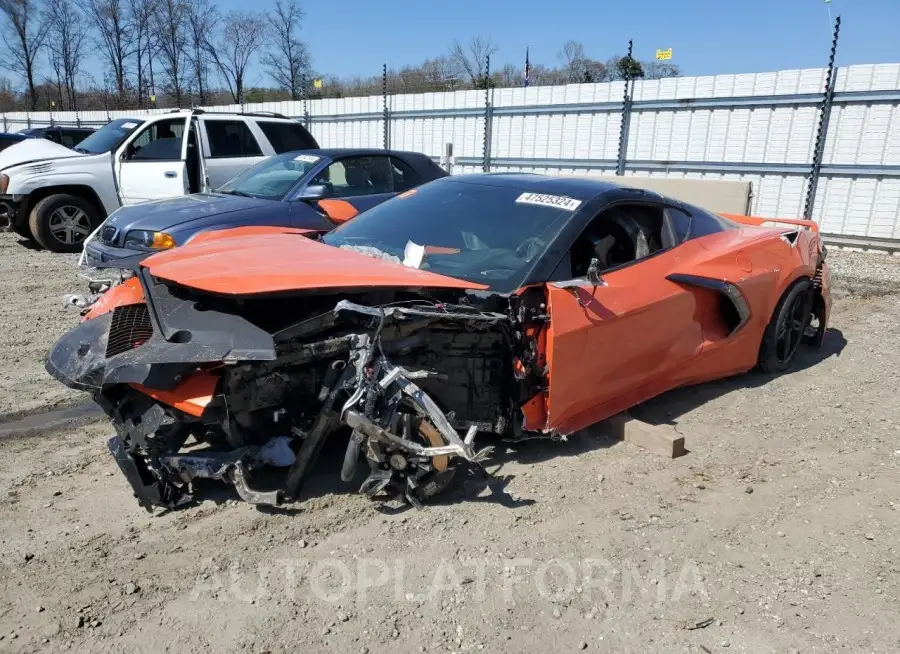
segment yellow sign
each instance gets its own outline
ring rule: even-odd
[[[152,102],[156,102],[156,96],[154,95],[150,95],[149,98],[150,101]]]
[[[315,79],[313,83],[314,88],[320,89],[323,88],[323,80],[321,79]]]
[[[660,49],[657,49],[656,54],[656,60],[661,61],[667,60],[671,60],[673,55],[673,48],[669,48],[664,50]]]

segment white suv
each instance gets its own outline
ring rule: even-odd
[[[201,110],[175,110],[169,113],[139,118],[114,120],[71,149],[45,140],[26,140],[0,153],[0,203],[7,204],[10,228],[25,237],[32,237],[44,248],[58,252],[80,252],[86,237],[119,206],[199,192],[216,188],[266,157],[283,152],[315,148],[319,145],[301,123],[277,114],[246,114],[205,112]]]

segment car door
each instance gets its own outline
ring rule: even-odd
[[[187,129],[190,116],[181,115],[177,117],[160,119],[146,124],[129,137],[116,153],[116,169],[119,195],[123,205],[184,195],[189,190],[186,163]]]
[[[350,203],[360,212],[364,211],[394,196],[394,178],[390,157],[386,155],[354,155],[337,158],[309,182],[309,186],[325,186],[325,198],[343,199]]]
[[[204,143],[203,149],[206,171],[210,188],[217,188],[246,170],[274,152],[265,152],[247,122],[239,117],[225,117],[221,118],[205,116],[201,120]]]
[[[547,426],[565,433],[578,430],[630,407],[671,387],[670,381],[678,369],[698,354],[702,347],[702,329],[696,318],[697,306],[695,296],[682,285],[665,279],[688,253],[691,244],[670,244],[629,262],[601,272],[600,283],[584,277],[548,283],[546,287],[550,320],[546,353],[550,371]]]

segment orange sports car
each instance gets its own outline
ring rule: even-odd
[[[774,373],[788,368],[803,341],[815,346],[822,342],[829,313],[829,276],[822,240],[813,221],[724,217],[653,193],[595,181],[524,174],[488,174],[444,178],[398,196],[326,234],[281,228],[241,228],[201,234],[184,246],[145,258],[127,281],[112,288],[87,310],[82,321],[52,348],[45,367],[64,384],[89,392],[117,428],[109,447],[143,507],[175,507],[195,496],[197,479],[214,479],[233,484],[242,499],[268,505],[296,500],[326,438],[347,442],[341,477],[353,481],[360,461],[368,467],[360,492],[401,496],[416,505],[447,486],[457,467],[489,458],[491,447],[475,448],[492,434],[513,438],[566,436],[672,388],[741,373],[755,367]],[[257,471],[268,466],[283,470],[264,477]]]

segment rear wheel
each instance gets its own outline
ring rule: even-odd
[[[810,322],[813,298],[811,280],[804,278],[796,282],[787,289],[777,305],[772,318],[764,333],[759,354],[758,365],[761,370],[768,373],[782,372],[790,366],[804,337],[806,329]]]
[[[68,194],[55,194],[40,200],[31,211],[29,218],[29,225],[31,233],[39,245],[54,252],[79,253],[83,248],[84,241],[102,220],[96,207],[84,198]]]

